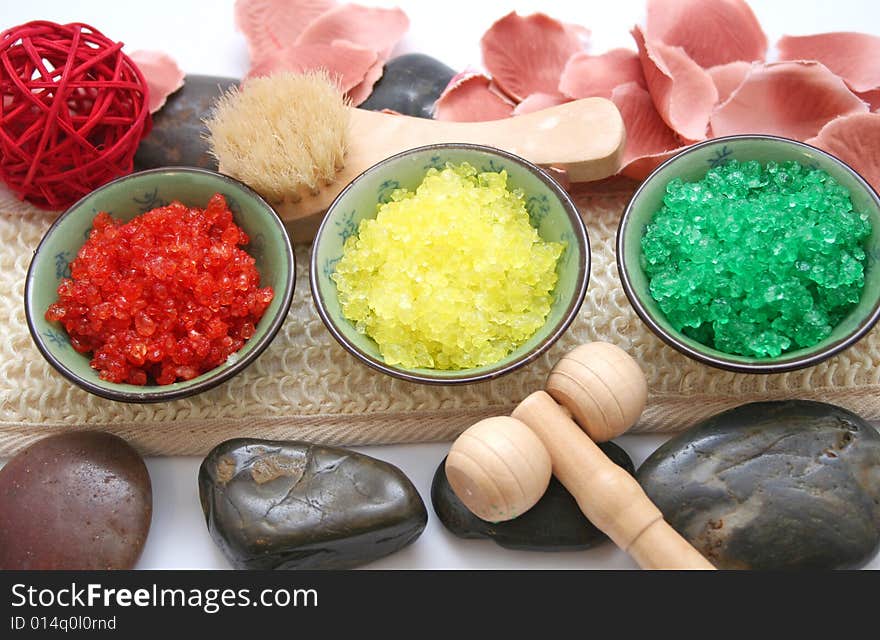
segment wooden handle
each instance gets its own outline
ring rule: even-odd
[[[631,554],[641,567],[657,569],[710,569],[714,568],[701,554],[664,521],[661,513],[630,474],[609,460],[597,445],[574,422],[564,408],[559,405],[545,391],[538,391],[527,397],[511,414],[533,430],[550,453],[553,473],[575,498],[580,508],[593,524],[608,535],[619,547]]]
[[[337,175],[335,181],[315,195],[306,195],[296,202],[272,203],[284,221],[302,220],[323,213],[343,188],[362,172],[383,159],[409,149],[430,144],[457,142],[488,145],[516,154],[538,165],[563,169],[572,183],[602,179],[619,171],[625,140],[625,129],[620,113],[611,101],[600,98],[586,98],[524,115],[494,121],[471,123],[447,122],[388,114],[351,108],[349,147],[344,166]],[[311,227],[307,226],[302,228],[306,233]],[[298,242],[303,239],[294,235]]]
[[[661,517],[650,525],[634,540],[626,551],[631,555],[642,568],[656,570],[712,569],[716,568]]]

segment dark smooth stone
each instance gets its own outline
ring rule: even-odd
[[[393,465],[346,449],[313,445],[306,442],[235,439],[220,444],[207,455],[200,468],[199,487],[202,506],[211,535],[233,565],[241,569],[343,569],[361,565],[393,553],[414,541],[423,531],[427,522],[427,511],[419,494],[408,478]]]
[[[153,128],[141,142],[134,158],[134,170],[140,170],[168,166],[189,166],[217,170],[217,161],[209,152],[209,146],[206,138],[208,131],[202,120],[210,114],[217,97],[240,81],[232,78],[197,75],[187,75],[182,88],[169,96],[164,106],[153,115]]]
[[[150,477],[141,456],[121,438],[103,432],[69,432],[40,440],[10,459],[0,471],[0,570],[97,570],[133,568],[141,553],[149,531],[152,513],[152,498]]]
[[[591,548],[607,540],[607,536],[593,525],[582,513],[575,500],[556,478],[552,478],[545,494],[530,510],[514,519],[497,523],[492,523],[482,520],[469,511],[454,493],[445,476],[445,457],[434,475],[431,494],[434,509],[440,520],[449,531],[462,538],[490,538],[502,547],[520,550],[551,551],[581,550]],[[628,454],[616,444],[609,442],[598,445],[613,461],[633,475],[634,467]]]
[[[872,559],[880,544],[880,433],[852,412],[828,404],[804,401],[750,403],[718,415],[666,442],[643,463],[636,477],[670,523],[720,569],[812,569],[857,568]]]
[[[389,108],[402,114],[429,119],[433,117],[434,104],[456,72],[436,59],[423,54],[412,53],[400,56],[390,60],[385,64],[382,77],[375,85],[369,98],[361,104],[360,108],[378,111]]]

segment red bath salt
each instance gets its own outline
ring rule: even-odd
[[[70,265],[71,277],[63,280],[58,287],[58,301],[48,307],[46,319],[60,322],[67,330],[72,347],[81,353],[92,353],[91,365],[105,381],[143,385],[151,381],[162,385],[193,378],[222,364],[254,335],[256,326],[275,295],[271,287],[261,288],[254,258],[241,248],[250,239],[236,224],[223,196],[215,193],[205,209],[186,206],[178,201],[152,210],[124,224],[103,211],[95,217],[90,236]]]

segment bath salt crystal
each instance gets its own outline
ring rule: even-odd
[[[63,279],[58,288],[58,300],[50,305],[44,317],[64,326],[74,350],[92,356],[90,364],[104,380],[116,383],[165,385],[195,377],[222,364],[254,335],[255,327],[274,298],[272,287],[260,287],[260,276],[253,258],[242,247],[249,242],[247,234],[237,225],[223,195],[213,195],[204,209],[176,202],[153,209],[125,223],[102,211],[95,216],[89,237],[70,265],[71,277]]]
[[[464,369],[497,363],[534,334],[544,324],[551,307],[557,279],[556,265],[565,248],[563,243],[545,242],[531,225],[524,192],[508,189],[506,172],[479,172],[466,162],[439,170],[431,168],[414,192],[402,188],[394,191],[389,202],[379,205],[376,218],[361,221],[356,235],[348,238],[332,278],[336,284],[343,314],[363,333],[375,340],[386,363],[410,368]]]
[[[849,192],[825,171],[795,162],[776,163],[742,162],[733,160],[712,169],[698,182],[685,182],[677,178],[668,183],[662,207],[652,218],[642,239],[641,266],[648,277],[650,293],[674,328],[699,342],[726,353],[759,358],[776,357],[788,351],[810,347],[824,340],[860,300],[865,281],[865,243],[873,231],[867,213],[854,210]]]

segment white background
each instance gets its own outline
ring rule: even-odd
[[[126,45],[126,52],[144,48],[163,50],[172,55],[187,73],[242,77],[249,67],[245,40],[234,28],[232,0],[149,0],[142,2],[111,0],[43,0],[39,1],[1,0],[0,5],[0,30],[31,20],[44,19],[60,22],[85,22]],[[628,31],[635,24],[644,22],[644,0],[581,0],[573,2],[443,0],[438,2],[361,0],[362,5],[401,6],[410,17],[410,30],[395,53],[416,51],[432,55],[457,70],[480,63],[479,39],[492,22],[513,9],[525,14],[542,10],[559,19],[587,26],[592,31],[591,50],[594,54],[619,46],[635,48]],[[361,447],[357,450],[398,465],[417,486],[429,510],[429,523],[423,535],[413,545],[369,566],[373,568],[633,568],[636,564],[609,543],[590,551],[558,553],[516,552],[502,549],[488,540],[459,540],[444,529],[430,507],[430,483],[436,468],[448,450],[448,444]],[[230,567],[208,535],[199,504],[196,479],[200,458],[147,458],[153,485],[154,513],[151,532],[138,568],[226,568]],[[864,31],[880,35],[880,4],[873,0],[767,0],[751,0],[752,7],[772,43],[784,34],[803,35],[828,31]],[[661,436],[624,436],[618,440],[638,464],[665,439]],[[880,569],[880,556],[868,566]]]

